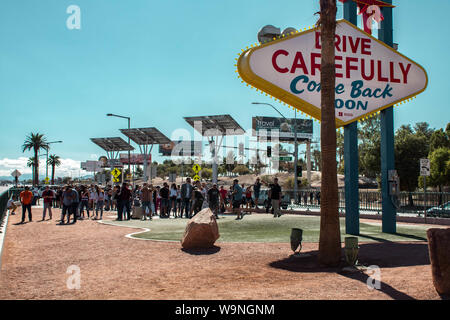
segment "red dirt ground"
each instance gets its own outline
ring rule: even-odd
[[[318,299],[440,299],[433,286],[426,242],[396,243],[373,243],[361,244],[360,262],[366,265],[376,264],[381,267],[381,290],[369,290],[366,284],[367,277],[364,273],[344,274],[338,269],[325,269],[316,267],[315,257],[297,260],[290,259],[291,249],[288,243],[218,243],[216,248],[205,252],[183,251],[179,243],[136,240],[123,237],[137,229],[104,225],[90,220],[79,221],[73,225],[62,226],[56,225],[55,217],[59,219],[59,210],[54,210],[54,220],[16,225],[20,220],[19,215],[10,216],[0,274],[0,299],[218,299],[279,299],[283,300]],[[78,265],[81,270],[81,286],[79,290],[67,289],[66,282],[69,276],[66,271],[70,265]],[[315,243],[305,243],[302,252],[316,251],[319,245]],[[35,219],[41,218],[41,209],[33,208]]]

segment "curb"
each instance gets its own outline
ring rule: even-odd
[[[0,234],[0,271],[1,269],[2,261],[2,257],[4,242],[5,236],[6,238],[6,233],[8,224],[9,216],[9,209],[4,220],[4,224],[3,227],[0,228],[1,233]]]
[[[96,221],[101,224],[106,225],[117,227],[133,228],[137,229],[141,229],[143,231],[140,231],[132,233],[125,235],[125,237],[130,239],[137,240],[151,241],[160,242],[178,242],[180,241],[172,240],[150,239],[134,237],[134,235],[135,235],[151,231],[151,229],[147,228],[140,227],[134,226],[127,226],[116,224],[112,222]]]

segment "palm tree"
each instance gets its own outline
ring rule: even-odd
[[[337,7],[336,6],[336,0],[320,0],[320,18],[317,24],[321,29],[321,41],[322,45],[321,56],[321,142],[322,167],[321,190],[322,199],[321,206],[319,253],[318,257],[320,263],[329,266],[335,266],[339,264],[341,256],[340,229],[338,206],[338,190],[337,177],[336,144],[335,103],[335,44],[336,18]]]
[[[52,154],[54,155],[49,155],[48,162],[47,160],[47,165],[50,165],[52,168],[52,173],[51,184],[54,185],[54,183],[55,167],[56,167],[61,165],[61,161],[59,156]]]
[[[38,133],[34,134],[35,133],[30,133],[26,138],[26,139],[22,147],[22,151],[24,152],[28,150],[33,150],[35,159],[38,159],[38,154],[41,149],[48,150],[49,146],[46,139],[43,134]],[[39,161],[34,161],[34,166],[33,185],[35,185],[39,184]]]
[[[35,164],[35,157],[30,157],[29,159],[28,157],[27,166],[30,167],[34,168]]]
[[[32,169],[32,174],[34,180],[34,173],[35,163],[35,159],[34,157],[30,157],[29,159],[28,157],[27,166],[27,167],[31,167]]]

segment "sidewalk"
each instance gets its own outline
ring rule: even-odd
[[[382,259],[366,261],[382,265],[382,278],[385,288],[396,288],[390,291],[368,290],[365,282],[333,272],[316,272],[312,270],[294,270],[285,262],[292,252],[289,243],[217,243],[217,250],[200,253],[184,252],[178,242],[137,241],[124,236],[137,230],[129,228],[104,225],[91,220],[83,220],[71,225],[57,225],[61,210],[56,209],[51,220],[40,222],[42,211],[33,207],[34,219],[32,223],[19,224],[22,215],[10,216],[0,276],[0,299],[244,299],[395,299],[409,297],[423,299],[439,299],[432,284],[431,272],[427,256],[427,244],[422,242],[396,244],[392,243],[361,244],[361,256],[387,257],[384,263]],[[76,290],[67,289],[67,282],[71,274],[67,274],[68,266],[77,265],[81,272],[81,288]],[[317,250],[318,243],[304,243],[303,252]],[[105,213],[109,218],[114,220],[114,214]]]

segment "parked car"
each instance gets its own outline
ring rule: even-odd
[[[438,207],[433,207],[427,210],[427,216],[434,217],[450,217],[450,201]]]
[[[271,207],[271,201],[269,201],[268,192],[269,194],[269,189],[261,189],[260,194],[260,196],[258,200],[258,205],[261,206],[261,205],[265,207],[266,209],[266,213]],[[281,208],[285,210],[289,207],[288,206],[291,202],[290,196],[291,195],[282,193],[282,199],[280,205]]]

